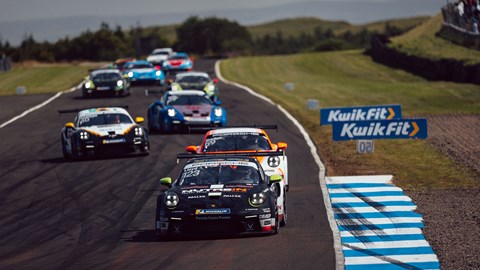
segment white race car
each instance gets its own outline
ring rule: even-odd
[[[161,66],[163,61],[167,60],[169,56],[173,54],[174,52],[172,48],[156,48],[158,49],[154,49],[148,56],[146,60],[152,63],[153,65],[157,66]]]
[[[147,130],[139,124],[145,120],[141,117],[136,117],[135,122],[125,108],[117,107],[104,107],[102,108],[94,108],[79,110],[62,110],[58,113],[69,113],[78,112],[74,122],[70,122],[66,123],[61,132],[61,139],[63,155],[65,159],[80,159],[94,156],[101,153],[108,154],[138,152],[145,155],[149,154],[149,143]]]

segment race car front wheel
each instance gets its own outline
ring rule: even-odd
[[[280,222],[280,226],[282,227],[286,226],[287,222],[287,203],[286,192],[284,189],[283,204],[283,217],[281,221]]]

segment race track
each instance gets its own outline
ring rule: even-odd
[[[144,157],[107,158],[74,162],[63,160],[60,142],[60,131],[64,124],[73,120],[74,114],[59,115],[56,110],[108,105],[128,105],[131,115],[146,117],[147,107],[156,97],[143,95],[146,87],[134,87],[130,97],[82,99],[80,91],[64,94],[46,106],[0,129],[0,269],[336,269],[332,233],[328,222],[318,178],[318,168],[310,154],[310,150],[299,131],[278,109],[240,89],[220,83],[221,99],[228,112],[228,125],[275,124],[279,126],[278,132],[272,130],[268,132],[274,142],[288,142],[290,189],[288,193],[288,223],[277,235],[257,237],[221,237],[209,236],[165,242],[157,241],[154,234],[154,225],[156,197],[162,189],[158,180],[165,176],[177,177],[176,154],[183,151],[185,146],[200,143],[203,135],[150,135],[151,155]],[[2,123],[25,109],[42,102],[46,98],[43,94],[36,103],[31,101],[34,97],[22,103],[21,97],[0,97]],[[214,73],[214,60],[197,61],[195,69]]]

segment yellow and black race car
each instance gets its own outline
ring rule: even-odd
[[[58,113],[67,113],[78,112],[78,114],[73,122],[66,123],[61,132],[61,140],[64,159],[78,159],[92,157],[99,154],[112,154],[137,152],[145,155],[149,154],[149,143],[147,130],[139,124],[145,120],[141,117],[136,117],[135,122],[125,108],[118,107],[106,107],[102,108],[94,108],[79,110],[63,110]]]

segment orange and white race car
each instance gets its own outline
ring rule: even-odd
[[[255,157],[261,165],[267,175],[278,175],[282,176],[282,180],[276,187],[278,196],[277,203],[279,214],[280,225],[285,226],[287,220],[286,195],[289,186],[288,179],[288,163],[286,153],[287,144],[283,142],[272,143],[264,129],[276,129],[275,125],[269,126],[243,127],[233,127],[213,129],[207,132],[200,146],[187,146],[186,150],[189,154],[204,155],[220,154],[223,155],[239,155]],[[185,158],[188,154],[182,157]]]

